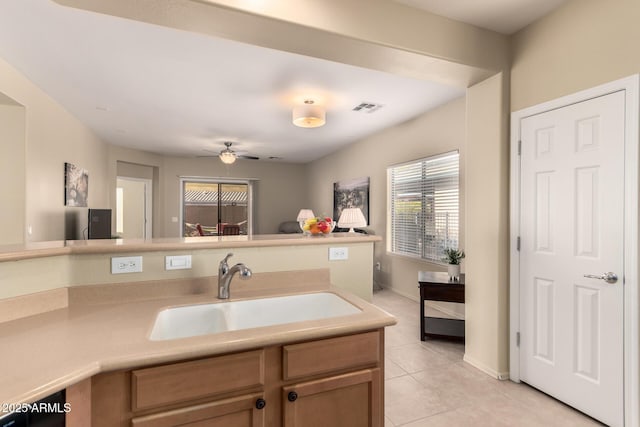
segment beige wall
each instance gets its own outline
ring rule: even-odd
[[[0,262],[0,300],[23,295],[77,285],[116,283],[216,276],[218,264],[230,250],[223,249],[188,249],[181,251],[122,253],[118,256],[142,255],[144,271],[140,273],[112,275],[110,271],[110,259],[114,254],[94,254],[47,257],[10,262]],[[255,248],[234,248],[232,262],[245,262],[255,273],[268,272],[311,270],[321,268],[329,268],[331,283],[339,288],[347,290],[370,302],[372,291],[371,283],[373,271],[369,261],[372,257],[373,242],[340,244],[348,249],[349,261],[328,261],[329,243],[313,245],[261,247]],[[165,255],[192,255],[192,269],[165,271]]]
[[[461,176],[460,180],[461,222],[460,247],[465,247],[464,229],[464,199],[465,193],[464,166],[466,158],[465,151],[465,98],[462,97],[436,109],[432,110],[415,119],[393,127],[362,140],[326,157],[309,164],[308,173],[309,178],[308,191],[314,194],[311,206],[315,213],[325,212],[330,215],[333,210],[333,183],[337,181],[370,176],[370,226],[366,229],[383,237],[383,242],[376,243],[375,258],[371,263],[380,262],[382,268],[380,273],[376,273],[376,280],[382,285],[416,300],[419,296],[417,285],[418,270],[447,270],[443,265],[416,260],[405,257],[389,255],[386,250],[387,203],[387,168],[392,165],[454,150],[460,150]],[[461,308],[450,304],[448,308],[462,315]]]
[[[364,9],[355,2],[332,0],[322,2],[286,0],[273,7],[264,3],[248,6],[250,13],[240,11],[225,0],[212,1],[214,7],[198,1],[177,0],[172,3],[171,13],[167,13],[165,0],[134,2],[127,0],[59,0],[60,3],[75,5],[153,23],[232,39],[394,73],[468,87],[502,70],[509,70],[508,38],[495,33],[445,19],[384,0],[371,0]],[[279,165],[263,175],[251,169],[263,166],[248,166],[238,162],[234,173],[238,177],[259,177],[261,188],[269,188],[260,192],[258,209],[268,209],[258,221],[258,230],[263,233],[273,231],[278,222],[291,218],[315,196],[307,196],[306,191],[318,171],[310,173],[308,183],[302,166]],[[202,160],[164,159],[145,154],[140,161],[117,156],[109,149],[108,177],[109,199],[115,198],[116,160],[123,160],[146,165],[161,166],[159,206],[156,218],[161,235],[173,236],[179,229],[170,217],[179,216],[178,175],[226,176],[215,164]],[[474,95],[474,108],[467,108],[467,121],[477,121],[488,116],[482,110],[485,103],[493,114],[496,98],[503,98],[504,83],[499,85],[488,83]],[[506,357],[500,337],[480,345],[492,348],[475,351],[477,364],[494,373],[503,369],[499,358]],[[495,126],[494,132],[500,133],[508,118],[506,114],[496,117],[491,114],[481,136],[468,135],[469,141],[487,145],[488,153],[499,151],[487,128]],[[481,191],[490,200],[501,200],[507,196],[506,182],[497,183],[492,174]],[[490,266],[476,274],[488,274],[477,279],[487,284],[493,279],[487,275],[493,270],[502,272],[507,259],[501,251],[496,258],[482,257]],[[475,317],[474,330],[499,333],[494,316]],[[45,174],[51,179],[57,166],[46,165],[41,159],[57,157],[45,149],[35,167],[52,169]],[[506,302],[500,299],[500,282],[485,290],[498,299],[495,308],[506,310]],[[331,211],[331,203],[323,190],[318,196],[317,209]],[[470,300],[466,309],[489,311],[494,307],[483,307],[479,300]],[[105,149],[92,147],[88,142],[86,150],[92,150],[95,159],[100,158]],[[390,261],[384,268],[403,271],[406,267]],[[277,181],[286,183],[283,189],[277,190],[264,184]],[[467,230],[486,225],[477,220],[466,222]],[[501,242],[487,241],[487,253],[492,253]],[[82,135],[65,135],[69,141],[83,141]],[[49,217],[44,207],[52,204],[48,203],[33,210]],[[478,240],[474,251],[482,252],[482,242]],[[414,282],[415,276],[399,279],[403,282]],[[66,144],[53,138],[54,148]],[[28,184],[28,191],[38,191],[37,186]],[[444,132],[444,127],[435,127],[433,133]],[[29,108],[22,99],[6,93]],[[498,158],[500,173],[505,164]],[[381,215],[379,206],[371,215]],[[468,156],[467,165],[477,161]],[[52,124],[60,121],[53,113]],[[0,79],[6,79],[0,66]],[[334,175],[328,182],[342,178]],[[462,122],[453,126],[463,128]],[[476,170],[485,164],[479,163]]]
[[[295,219],[300,208],[307,203],[305,165],[238,159],[233,165],[225,166],[217,157],[201,158],[193,158],[166,156],[110,145],[108,163],[111,186],[111,206],[115,208],[115,196],[116,178],[119,174],[141,178],[146,177],[153,171],[153,237],[180,237],[180,224],[172,221],[172,217],[180,218],[180,176],[234,179],[257,179],[254,226],[259,234],[276,233],[280,222]]]
[[[637,44],[640,39],[640,2],[633,0],[603,1],[598,0],[573,0],[543,19],[531,25],[513,37],[513,64],[511,74],[511,110],[515,111],[639,72],[640,68],[640,51]]]
[[[307,204],[306,181],[305,165],[239,159],[232,165],[228,166],[223,164],[217,157],[205,158],[191,158],[165,157],[163,161],[162,182],[164,198],[161,210],[164,212],[163,237],[179,237],[181,228],[177,222],[172,222],[172,217],[180,218],[180,177],[206,177],[232,179],[256,179],[254,234],[267,234],[276,233],[280,222],[291,220],[295,220],[299,209]]]
[[[89,207],[103,207],[108,205],[107,167],[104,161],[107,153],[107,145],[101,141],[74,117],[6,62],[0,58],[0,92],[24,106],[26,118],[25,162],[15,166],[23,172],[12,171],[26,176],[25,187],[25,225],[32,227],[32,235],[26,238],[33,241],[57,240],[65,238],[65,228],[70,232],[76,233],[78,221],[82,220],[86,221],[86,208],[68,208],[64,206],[64,162],[70,162],[89,171]],[[0,172],[0,181],[11,182],[15,179],[3,169]],[[23,226],[18,222],[17,227]]]
[[[0,185],[0,197],[2,209],[0,209],[0,233],[2,244],[15,244],[24,242],[25,231],[25,196],[25,110],[23,106],[18,105],[8,98],[0,97],[0,178],[2,178],[2,185]]]
[[[465,360],[471,363],[496,377],[507,378],[509,370],[508,308],[509,212],[509,154],[508,127],[505,118],[508,113],[508,82],[499,74],[470,88],[467,92],[466,192],[466,285],[465,289],[466,323]]]
[[[117,161],[117,176],[120,177],[136,178],[141,179],[153,180],[154,176],[153,166],[141,165],[124,161]]]

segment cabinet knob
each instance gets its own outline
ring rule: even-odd
[[[290,402],[293,402],[297,400],[298,396],[298,394],[294,391],[290,391],[292,392],[289,392],[287,397]]]
[[[255,405],[257,409],[262,409],[266,406],[266,402],[264,399],[260,398],[259,397],[256,401],[256,405]]]

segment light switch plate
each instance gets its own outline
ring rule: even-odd
[[[143,268],[142,262],[143,258],[142,256],[135,256],[131,257],[111,257],[111,274],[116,274],[142,272]]]
[[[348,248],[346,247],[332,247],[330,248],[329,249],[329,259],[330,261],[335,260],[347,260],[348,258]]]
[[[176,256],[165,256],[165,270],[191,269],[191,265],[192,259],[191,255],[180,255]]]

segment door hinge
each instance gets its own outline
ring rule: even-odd
[[[521,150],[522,142],[520,139],[518,142],[518,155],[521,155]]]
[[[521,239],[519,235],[517,238],[516,245],[517,252],[518,251],[520,251],[521,245]]]
[[[517,347],[520,347],[520,332],[517,332],[516,335],[516,343]]]

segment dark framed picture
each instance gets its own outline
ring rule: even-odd
[[[334,183],[334,218],[337,222],[344,208],[361,208],[368,225],[370,224],[369,217],[369,193],[370,177],[364,177],[350,180],[341,181]]]
[[[69,163],[65,163],[65,170],[64,174],[65,180],[65,206],[74,207],[88,207],[88,174],[87,170],[80,168],[73,164]]]

